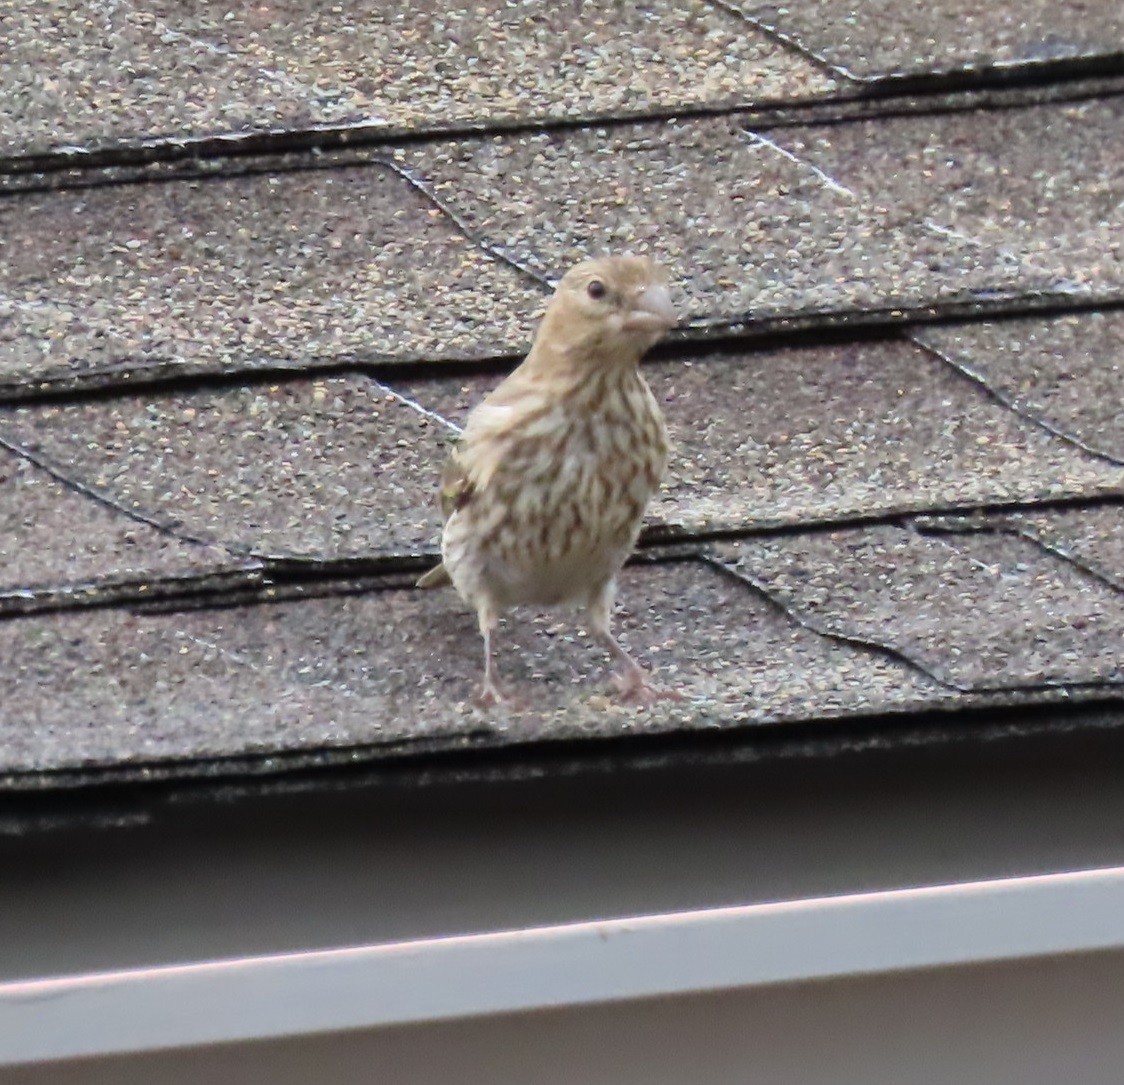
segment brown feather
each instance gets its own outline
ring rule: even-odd
[[[422,589],[434,589],[451,584],[452,580],[445,566],[442,562],[421,576],[416,582],[415,586]]]
[[[465,471],[458,448],[454,448],[447,461],[443,470],[439,492],[440,507],[446,519],[464,507],[471,500],[473,493],[473,486]]]
[[[560,282],[526,359],[472,412],[444,471],[440,489],[441,507],[447,519],[442,545],[443,568],[461,595],[476,608],[486,638],[498,615],[513,605],[574,603],[586,607],[593,630],[619,659],[628,659],[610,634],[608,625],[616,575],[633,547],[647,503],[662,479],[668,456],[667,434],[660,409],[638,369],[640,358],[675,321],[662,273],[645,257],[615,257],[578,264]],[[630,662],[629,683],[643,685],[642,672]],[[490,662],[486,674],[486,695],[496,697]],[[441,580],[437,570],[422,579],[427,583]]]

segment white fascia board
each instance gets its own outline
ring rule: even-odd
[[[1124,867],[578,923],[502,932],[42,979],[0,984],[0,1065],[309,1034],[849,976],[1124,948]]]

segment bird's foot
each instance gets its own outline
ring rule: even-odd
[[[499,705],[505,704],[507,699],[496,685],[489,683],[485,683],[475,697],[475,702],[479,707],[486,708],[495,707]]]
[[[615,674],[613,679],[620,701],[629,704],[648,705],[663,701],[679,702],[684,700],[683,695],[675,690],[660,686],[652,681],[643,669],[638,666]]]
[[[516,696],[501,689],[496,683],[486,681],[475,698],[475,702],[479,708],[489,708],[502,707],[510,710],[519,711],[524,707],[524,702]]]

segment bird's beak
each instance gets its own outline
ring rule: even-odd
[[[679,321],[666,286],[659,284],[653,284],[644,288],[635,298],[632,308],[625,318],[623,327],[627,331],[663,331],[675,326]]]

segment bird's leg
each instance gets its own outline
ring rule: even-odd
[[[620,669],[614,676],[614,682],[623,701],[651,702],[662,699],[680,700],[681,696],[677,692],[664,689],[653,683],[644,669],[624,648],[611,631],[611,611],[615,594],[615,583],[611,580],[601,588],[588,605],[587,613],[590,632],[609,652],[613,659],[620,664]]]
[[[485,707],[502,703],[505,699],[496,681],[496,671],[494,657],[493,636],[498,620],[498,615],[488,604],[480,605],[478,613],[479,624],[484,644],[484,679],[481,691],[477,699],[480,704]]]

